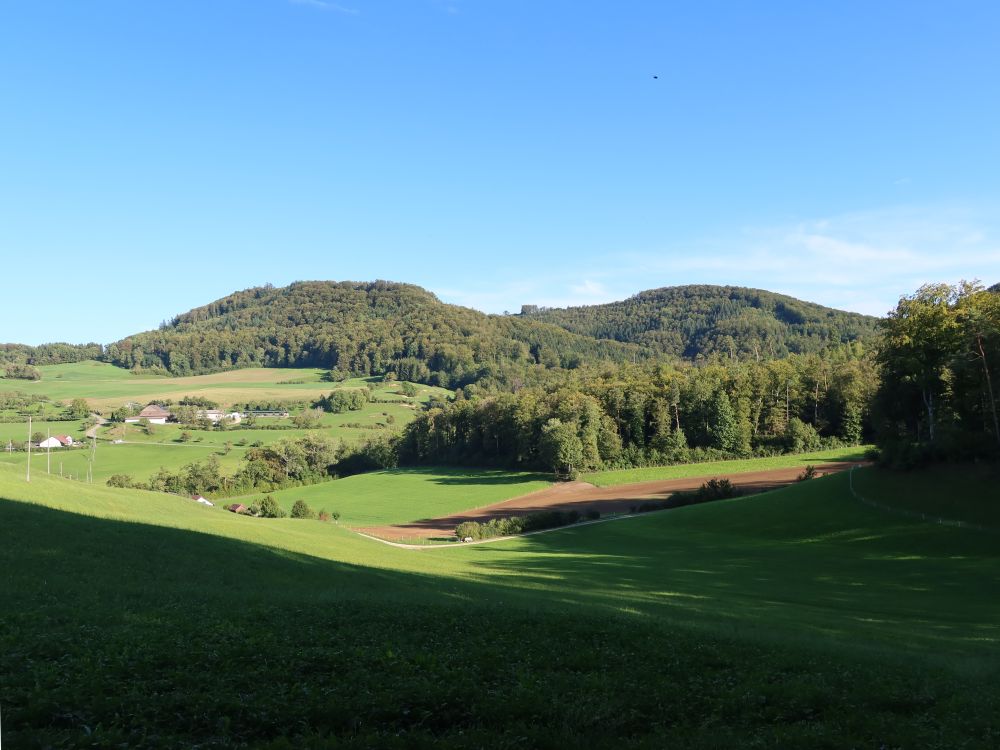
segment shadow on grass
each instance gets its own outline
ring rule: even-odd
[[[410,467],[390,470],[386,473],[433,476],[433,484],[448,485],[501,485],[518,484],[536,481],[552,482],[552,475],[538,472],[525,472],[503,469],[489,469],[461,468],[433,466],[431,467]]]
[[[618,609],[712,631],[776,643],[799,642],[857,652],[868,648],[975,671],[1000,668],[1000,552],[993,539],[972,532],[884,517],[854,503],[846,493],[846,477],[839,476],[791,487],[782,491],[526,537],[513,546],[497,549],[476,564],[486,580],[516,581],[518,585],[546,589],[561,601],[585,602],[594,609]]]
[[[416,569],[427,554],[460,555],[448,576],[332,561],[197,532],[89,517],[0,500],[0,693],[4,701],[4,737],[12,747],[56,745],[252,745],[292,737],[291,747],[339,738],[346,747],[384,746],[388,741],[478,747],[513,745],[610,747],[681,744],[691,747],[808,746],[819,737],[829,746],[864,746],[889,735],[899,746],[926,746],[935,736],[985,747],[1000,717],[996,686],[894,664],[894,655],[938,647],[954,658],[995,655],[996,600],[981,595],[996,583],[996,557],[965,539],[877,521],[846,506],[822,513],[834,496],[819,492],[820,509],[787,490],[783,501],[754,505],[768,496],[534,536],[509,544],[409,553]],[[848,643],[868,640],[876,657],[865,663]],[[891,648],[890,641],[922,639],[920,643]]]

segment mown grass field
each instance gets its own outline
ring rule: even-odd
[[[32,419],[31,428],[31,434],[38,433],[56,435],[70,435],[77,441],[85,439],[85,432],[81,420],[67,421],[41,421]],[[10,440],[16,443],[22,443],[29,439],[27,420],[22,422],[6,423],[0,423],[0,447],[5,447]]]
[[[302,499],[314,510],[323,509],[340,513],[340,523],[349,526],[367,526],[401,523],[442,516],[495,503],[542,489],[551,484],[550,475],[526,472],[438,467],[379,471],[309,486],[290,488],[270,493],[285,510],[290,510],[295,501]],[[259,493],[237,500],[247,503],[262,497],[264,493]]]
[[[324,415],[317,429],[295,429],[290,419],[262,418],[258,420],[259,427],[235,426],[223,430],[215,429],[204,430],[194,429],[177,424],[153,425],[151,434],[146,434],[137,424],[110,424],[100,428],[98,434],[101,439],[108,440],[122,439],[130,443],[150,444],[180,442],[181,432],[189,432],[191,442],[221,447],[227,443],[250,443],[259,441],[265,444],[281,439],[298,438],[313,432],[354,444],[376,435],[397,431],[412,420],[419,401],[394,403],[368,403],[363,410]],[[394,392],[379,389],[375,391],[376,398],[382,398]],[[267,429],[265,425],[280,425],[283,429]]]
[[[224,404],[265,400],[312,400],[328,393],[336,387],[363,387],[367,381],[360,379],[347,380],[341,383],[323,382],[325,370],[310,368],[250,368],[199,376],[173,377],[138,375],[106,363],[88,362],[41,366],[42,379],[37,381],[1,381],[7,389],[46,395],[55,400],[68,401],[77,397],[85,398],[94,409],[103,410],[114,408],[127,401],[145,404],[155,399],[178,399],[185,396],[202,396]],[[431,393],[448,394],[446,390],[419,385],[417,398],[424,401]]]
[[[659,480],[677,479],[718,474],[737,473],[781,468],[804,467],[809,465],[829,462],[860,461],[864,460],[864,447],[849,447],[799,454],[783,455],[765,458],[740,459],[644,468],[582,473],[580,479],[600,487],[605,487]]]
[[[0,558],[0,694],[4,702],[4,738],[10,747],[113,745],[308,747],[774,747],[993,747],[1000,743],[1000,544],[996,535],[915,521],[871,509],[851,497],[843,474],[761,495],[564,530],[494,544],[407,551],[365,540],[336,525],[310,521],[250,519],[163,495],[78,485],[44,477],[28,486],[11,470],[0,471]],[[948,469],[904,485],[931,504],[949,484]],[[854,477],[869,493],[891,491],[899,477],[865,469]]]
[[[85,362],[40,367],[44,377],[38,381],[2,381],[13,389],[44,394],[56,400],[86,399],[92,408],[107,412],[131,400],[143,404],[155,399],[178,400],[186,396],[204,396],[225,406],[241,402],[266,401],[311,401],[336,389],[363,389],[374,383],[373,400],[360,410],[324,415],[315,430],[293,429],[291,419],[260,419],[258,428],[237,427],[225,430],[189,429],[176,424],[152,425],[148,434],[136,424],[109,424],[98,429],[99,446],[93,479],[102,483],[114,474],[126,474],[139,481],[145,481],[162,467],[175,471],[188,463],[217,455],[225,473],[234,473],[247,447],[255,443],[269,444],[279,440],[300,438],[311,432],[351,445],[402,429],[432,396],[449,397],[450,391],[417,384],[415,396],[407,397],[401,391],[401,383],[357,378],[335,383],[322,381],[325,371],[316,369],[249,369],[185,378],[139,375],[104,363]],[[53,472],[58,474],[60,461],[64,475],[86,476],[88,453],[58,449],[52,452]],[[32,422],[32,432],[73,435],[78,440],[85,436],[81,421],[65,422]],[[0,423],[0,451],[10,439],[18,443],[27,439],[27,422]],[[0,452],[0,463],[23,464],[28,459],[22,454]],[[41,455],[33,459],[33,471],[45,471],[45,458]],[[189,432],[190,440],[181,442],[181,432]],[[287,429],[263,429],[268,425],[282,425]],[[116,440],[125,440],[125,445],[112,444]]]
[[[92,468],[93,481],[103,484],[111,475],[126,474],[139,481],[146,481],[162,467],[175,471],[186,465],[197,461],[201,462],[213,455],[217,458],[224,473],[234,473],[246,449],[234,447],[227,455],[216,447],[193,444],[159,445],[116,445],[99,442]],[[58,475],[61,463],[63,474],[82,479],[86,477],[91,454],[88,447],[71,449],[53,449],[48,457],[44,450],[32,451],[32,473],[37,476],[45,473],[49,461],[52,474]],[[27,456],[24,452],[11,454],[5,453],[0,454],[0,464],[15,467],[23,473],[26,467]]]

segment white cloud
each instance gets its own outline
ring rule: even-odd
[[[573,293],[585,297],[598,297],[603,298],[607,296],[608,292],[602,283],[587,279],[581,283],[572,285],[570,288]]]
[[[731,234],[708,237],[685,249],[667,247],[662,254],[632,254],[622,264],[621,273],[639,278],[638,270],[657,282],[654,286],[694,283],[735,284],[771,290],[842,309],[881,315],[894,307],[900,296],[911,293],[924,283],[978,278],[989,284],[1000,280],[1000,223],[996,211],[941,207],[901,207],[809,220],[783,226],[747,227]]]
[[[529,277],[497,278],[480,290],[440,291],[443,299],[490,312],[518,311],[523,303],[560,307],[621,300],[646,289],[683,284],[727,284],[760,288],[841,309],[882,316],[893,308],[901,296],[910,294],[925,283],[979,279],[988,284],[1000,282],[1000,212],[988,208],[972,209],[953,206],[894,207],[769,226],[753,226],[711,236],[683,246],[666,242],[658,252],[623,251],[580,259],[570,273],[555,273],[543,268]]]
[[[327,0],[288,0],[289,3],[297,5],[303,5],[325,10],[329,10],[350,15],[357,15],[361,12],[358,9],[345,7]]]

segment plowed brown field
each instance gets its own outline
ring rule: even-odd
[[[598,510],[601,514],[627,513],[632,507],[645,501],[665,499],[675,492],[695,490],[711,478],[728,479],[739,488],[751,492],[758,492],[794,483],[802,471],[801,467],[732,474],[714,474],[682,479],[662,480],[602,488],[580,481],[560,483],[539,491],[492,505],[434,519],[425,519],[405,524],[358,528],[361,532],[389,540],[419,539],[453,537],[456,526],[465,521],[485,522],[492,518],[524,515],[544,510],[580,511]],[[816,467],[818,474],[823,475],[845,470],[856,464],[850,462],[825,463]]]

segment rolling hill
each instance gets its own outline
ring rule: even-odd
[[[878,511],[851,498],[846,474],[807,482],[778,492],[489,544],[413,552],[362,539],[335,525],[311,521],[252,519],[162,494],[95,487],[40,476],[28,486],[18,472],[0,469],[0,593],[5,603],[0,630],[0,692],[4,697],[4,738],[11,746],[402,747],[778,747],[992,747],[998,739],[996,592],[1000,571],[995,536]],[[894,477],[866,469],[854,482],[870,498],[893,501],[898,494]],[[905,484],[931,501],[953,485],[955,472],[946,470]],[[983,476],[960,489],[977,493],[995,485]]]
[[[780,358],[790,353],[809,353],[845,343],[870,340],[876,334],[877,318],[833,309],[762,290],[730,286],[692,285],[660,288],[641,292],[626,300],[607,304],[553,309],[522,308],[521,318],[558,325],[571,332],[596,338],[639,344],[661,354],[692,359],[717,353],[726,356],[766,359]]]
[[[536,367],[571,367],[583,361],[630,361],[649,357],[649,351],[633,344],[596,340],[547,323],[510,316],[489,315],[467,308],[442,303],[433,294],[413,285],[379,281],[370,283],[312,281],[298,282],[282,288],[264,286],[239,292],[178,316],[158,330],[133,335],[108,346],[104,359],[122,367],[152,369],[182,375],[256,366],[275,367],[321,367],[361,376],[396,372],[400,379],[451,387],[460,386],[503,371]]]
[[[378,375],[393,371],[402,379],[455,388],[491,376],[502,377],[534,367],[567,368],[600,361],[625,362],[660,356],[691,359],[713,355],[770,359],[871,339],[876,329],[876,318],[839,311],[765,291],[733,287],[697,286],[672,287],[642,292],[627,300],[606,305],[540,310],[526,305],[521,315],[491,315],[442,302],[418,286],[380,281],[370,283],[310,281],[279,288],[265,286],[238,292],[175,317],[156,331],[135,334],[106,347],[105,360],[120,366],[184,375],[247,367],[322,367],[356,375]]]

